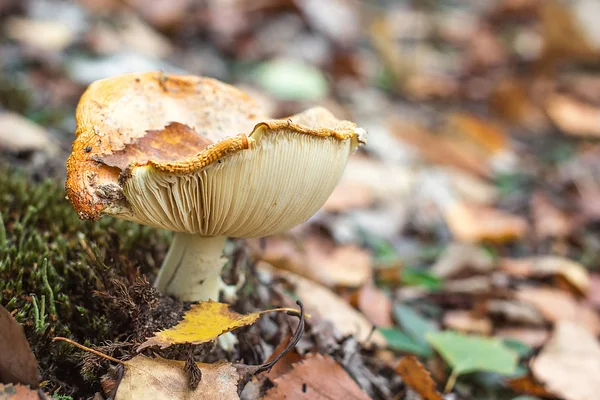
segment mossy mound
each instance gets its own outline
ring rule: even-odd
[[[54,336],[64,336],[88,345],[100,345],[107,341],[124,340],[131,330],[127,316],[111,311],[110,303],[115,303],[115,297],[96,294],[109,292],[115,281],[126,287],[134,284],[138,271],[152,278],[167,249],[169,235],[164,232],[111,218],[104,218],[97,222],[80,221],[66,199],[63,183],[52,179],[36,183],[25,173],[9,167],[0,167],[0,303],[15,315],[16,319],[25,325],[26,333],[38,360],[43,379],[52,382],[46,389],[50,392],[58,391],[64,394],[89,392],[95,383],[86,383],[80,374],[74,374],[80,362],[68,345],[50,341]]]

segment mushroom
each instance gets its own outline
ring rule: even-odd
[[[66,189],[69,199],[80,218],[94,220],[106,215],[176,232],[156,281],[157,288],[184,301],[218,300],[223,284],[220,275],[224,262],[223,253],[226,237],[241,238],[262,237],[287,230],[307,220],[322,206],[340,179],[349,156],[365,139],[366,132],[350,122],[338,120],[326,109],[318,107],[282,120],[265,118],[256,102],[240,90],[210,78],[150,72],[124,75],[94,82],[81,97],[76,113],[77,128],[71,154],[68,160]]]

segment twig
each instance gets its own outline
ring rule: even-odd
[[[285,356],[288,352],[292,350],[300,340],[304,332],[305,326],[305,317],[304,310],[302,302],[299,300],[296,302],[300,309],[300,311],[288,311],[288,315],[298,316],[299,320],[299,323],[296,331],[284,350],[279,354],[271,361],[262,365],[257,367],[257,368],[254,372],[255,375],[261,372],[265,371],[269,372],[278,361]]]
[[[70,339],[63,337],[56,337],[52,339],[54,340],[52,341],[63,341],[68,343],[85,351],[89,352],[98,356],[119,364],[123,365],[125,367],[126,363],[113,357],[107,355],[98,351],[85,346],[78,343]]]

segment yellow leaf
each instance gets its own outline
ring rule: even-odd
[[[138,347],[138,352],[150,346],[158,345],[163,349],[175,344],[199,344],[211,341],[215,339],[222,334],[246,326],[253,324],[260,316],[266,313],[282,311],[283,312],[292,312],[298,314],[297,310],[289,308],[281,308],[263,311],[251,314],[243,315],[229,309],[229,305],[209,300],[192,305],[190,310],[186,312],[182,320],[178,325],[163,331],[157,333]]]

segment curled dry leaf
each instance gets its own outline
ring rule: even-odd
[[[352,335],[359,341],[366,341],[368,338],[368,343],[377,345],[381,347],[386,347],[387,343],[384,337],[378,332],[373,330],[373,324],[362,314],[353,308],[349,303],[326,287],[289,271],[277,270],[265,262],[259,262],[259,268],[282,277],[293,285],[297,296],[303,302],[308,314],[313,315],[318,315],[325,319],[331,321],[338,331],[343,335]]]
[[[590,286],[590,277],[586,268],[578,262],[563,257],[555,256],[541,256],[518,259],[503,259],[500,264],[500,268],[506,273],[512,276],[523,277],[541,277],[558,275],[562,277],[580,293],[584,294],[588,293]]]
[[[448,225],[454,236],[457,240],[465,242],[481,242],[485,241],[496,242],[506,242],[522,238],[527,232],[527,222],[524,218],[501,211],[493,208],[471,204],[457,202],[447,208],[445,216]]]
[[[4,384],[0,383],[0,400],[39,400],[40,398],[37,390],[32,390],[30,387],[21,385]]]
[[[185,313],[183,320],[173,327],[157,333],[138,347],[138,352],[148,347],[157,345],[164,348],[177,344],[200,344],[214,340],[222,334],[239,328],[253,324],[260,316],[266,313],[282,311],[287,312],[298,313],[297,310],[285,308],[264,311],[244,315],[231,311],[228,304],[220,303],[209,300],[206,302],[200,302],[191,306],[190,310]]]
[[[416,357],[412,356],[404,356],[399,362],[395,369],[395,370],[402,378],[406,385],[418,393],[423,400],[444,400],[443,396],[436,390],[436,384],[432,378],[430,372],[426,370],[424,366],[420,363]]]
[[[235,366],[230,363],[222,362],[211,364],[196,363],[202,374],[202,377],[196,389],[190,390],[188,383],[188,377],[184,368],[185,361],[177,361],[160,358],[149,358],[142,355],[138,355],[125,363],[125,371],[116,393],[115,400],[130,400],[145,399],[168,400],[238,400],[238,383],[241,378]]]
[[[36,386],[39,384],[38,364],[27,340],[22,327],[4,307],[0,306],[0,383],[10,384],[8,383]]]
[[[594,334],[584,327],[571,321],[561,321],[557,323],[552,337],[539,355],[532,362],[531,369],[535,377],[546,386],[548,390],[567,400],[597,400],[600,389],[600,346]]]
[[[566,292],[557,289],[529,287],[523,287],[517,291],[516,296],[517,299],[528,303],[534,306],[543,314],[545,318],[552,322],[567,321],[577,322],[595,334],[600,334],[600,318],[594,309],[592,309],[588,303],[581,301],[577,301],[573,296]]]
[[[350,400],[368,400],[369,396],[361,390],[358,385],[334,359],[327,355],[310,354],[301,362],[293,365],[292,370],[274,380],[275,387],[268,391],[263,399],[268,400],[278,400],[298,398],[304,398],[315,400],[345,399]]]
[[[316,235],[305,238],[301,245],[283,237],[273,236],[266,239],[265,251],[260,257],[265,261],[279,268],[293,272],[328,286],[336,286],[357,287],[363,285],[371,278],[372,264],[369,252],[354,245],[337,245],[330,239]]]

